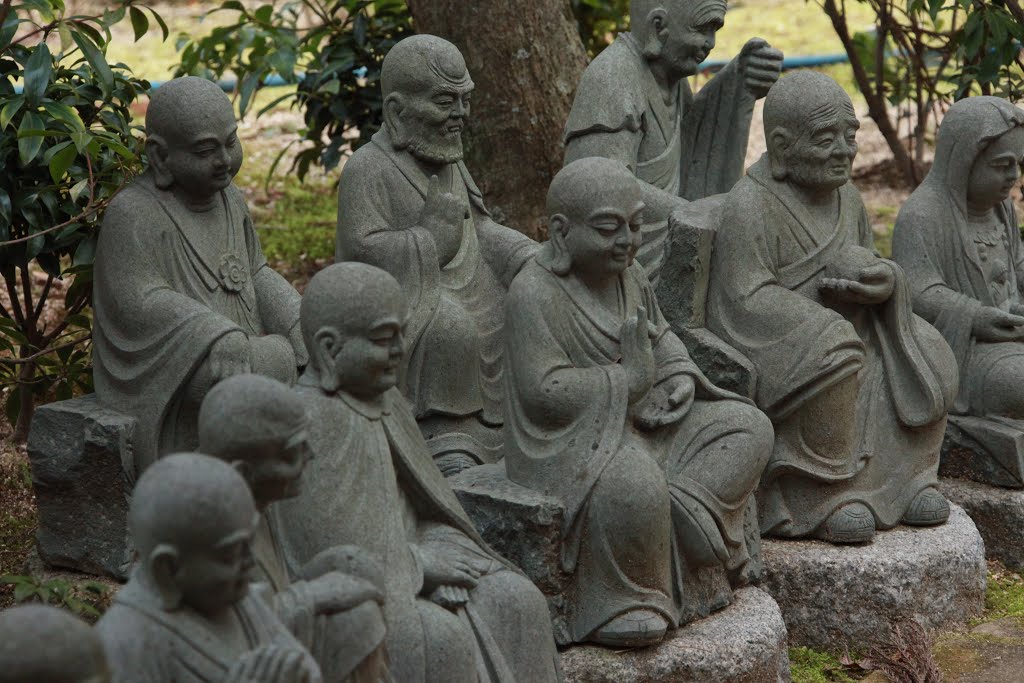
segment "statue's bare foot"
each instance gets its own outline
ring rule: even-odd
[[[855,502],[845,504],[833,512],[829,517],[818,529],[814,535],[818,538],[833,543],[840,543],[847,544],[868,542],[873,538],[875,531],[875,522],[874,517],[870,510],[862,503]]]
[[[612,647],[627,647],[632,648],[650,646],[658,643],[663,639],[668,627],[667,621],[659,614],[650,610],[640,609],[628,612],[612,619],[591,634],[588,640],[601,645]]]
[[[928,487],[917,494],[904,515],[902,520],[903,524],[918,526],[930,526],[943,523],[948,519],[950,512],[949,504],[945,497],[933,487]]]

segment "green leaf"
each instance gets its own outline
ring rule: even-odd
[[[5,20],[0,28],[0,46],[8,46],[13,38],[22,20],[18,17],[16,12],[11,12]]]
[[[80,243],[75,251],[73,258],[73,266],[80,266],[94,263],[95,254],[98,237],[94,234],[89,236]]]
[[[41,103],[44,110],[52,117],[69,125],[74,131],[84,131],[85,127],[84,123],[76,110],[62,103],[48,100]]]
[[[24,116],[18,130],[18,139],[19,159],[22,166],[27,166],[37,156],[43,143],[44,136],[37,133],[44,127],[40,116],[33,112],[27,112]]]
[[[134,33],[136,43],[140,38],[146,34],[149,28],[149,21],[144,12],[137,7],[131,6],[129,9],[130,18]]]
[[[74,43],[72,34],[66,22],[62,21],[58,24],[58,33],[60,38],[61,52],[66,53]]]
[[[268,5],[263,5],[256,9],[253,15],[257,22],[268,24],[272,17],[273,9],[272,5],[266,4]]]
[[[36,593],[36,587],[33,583],[25,582],[16,584],[14,590],[14,599],[16,603],[21,603]],[[12,394],[8,401],[8,406],[12,403],[11,399],[15,398],[15,394],[17,394],[17,407],[15,411],[15,417],[20,410],[20,392],[21,388],[19,386]],[[10,415],[11,411],[9,406],[6,412]]]
[[[73,201],[77,202],[81,196],[88,191],[89,183],[89,178],[84,178],[73,186],[69,191],[70,196]]]
[[[252,97],[256,90],[260,84],[260,74],[255,72],[247,75],[242,81],[240,88],[239,115],[244,116],[248,109]]]
[[[9,100],[0,112],[0,132],[7,128],[13,118],[23,105],[25,101],[24,95],[17,95]]]
[[[157,22],[160,27],[162,34],[162,40],[166,41],[169,35],[169,31],[168,27],[162,17],[153,9],[147,7],[153,16],[154,20]]]
[[[51,178],[55,184],[59,184],[61,180],[77,156],[79,151],[73,145],[69,145],[54,154],[49,163],[49,170]]]
[[[45,242],[46,235],[40,234],[35,234],[26,243],[26,260],[30,260],[33,259],[42,252]]]
[[[25,64],[24,71],[24,93],[29,104],[35,105],[42,99],[53,75],[53,63],[52,56],[45,42],[40,42],[33,50]]]
[[[109,97],[114,84],[114,77],[112,72],[102,53],[95,43],[82,33],[78,32],[73,32],[73,39],[82,51],[87,61],[96,73],[100,82],[101,89],[105,97]]]

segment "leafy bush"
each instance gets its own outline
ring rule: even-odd
[[[149,15],[167,33],[160,15],[129,0],[99,15],[69,15],[62,0],[26,0],[18,4],[5,5],[0,24],[0,160],[0,269],[8,297],[0,306],[0,353],[0,383],[11,388],[5,408],[18,440],[26,438],[36,399],[55,388],[58,399],[70,397],[73,390],[90,386],[87,307],[91,293],[91,270],[100,220],[111,199],[142,166],[142,145],[131,122],[130,105],[149,88],[148,82],[135,78],[124,64],[108,65],[104,56],[110,26],[129,17],[137,39],[149,29]],[[45,312],[56,281],[71,280],[58,320],[48,322]]]
[[[14,603],[38,602],[66,609],[90,621],[98,619],[107,606],[112,595],[111,588],[100,582],[89,580],[73,583],[61,578],[43,580],[33,576],[15,575],[0,576],[0,583],[13,586]]]

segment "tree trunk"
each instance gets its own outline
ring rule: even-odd
[[[562,133],[576,87],[588,60],[568,0],[407,0],[418,32],[437,35],[453,42],[463,52],[475,86],[472,109],[464,139],[467,166],[473,174],[495,219],[536,239],[546,239],[545,195],[553,175],[561,168],[563,157]]]

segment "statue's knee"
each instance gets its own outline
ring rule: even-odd
[[[417,605],[424,628],[425,644],[426,683],[477,683],[475,646],[475,639],[469,628],[453,613],[429,601],[419,600]]]

